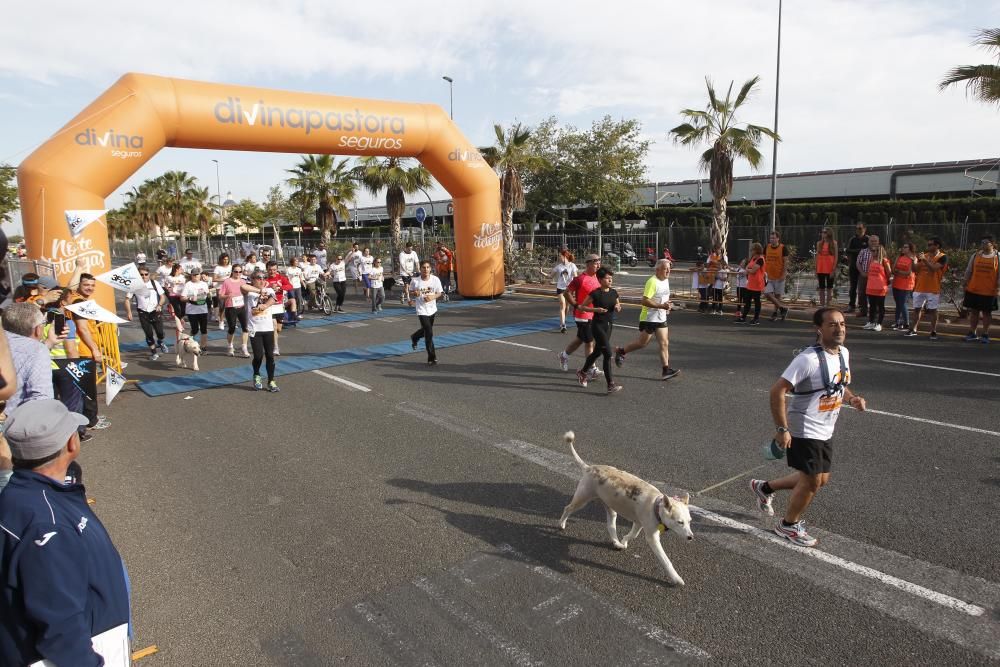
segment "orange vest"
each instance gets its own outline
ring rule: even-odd
[[[784,244],[779,243],[778,247],[772,247],[769,243],[765,247],[765,269],[769,280],[781,280],[784,272],[784,265],[785,261],[784,250]]]
[[[917,262],[915,269],[916,275],[914,291],[937,294],[940,293],[940,289],[944,267],[940,269],[932,271],[923,262]],[[930,261],[937,262],[945,253],[938,252]]]
[[[971,276],[964,291],[983,296],[993,296],[997,294],[997,280],[1000,261],[1000,254],[996,253],[991,257],[984,257],[981,253],[977,253],[973,260]]]
[[[832,244],[825,241],[820,244],[819,251],[816,258],[816,274],[832,274],[835,264],[835,258],[832,252]]]
[[[914,289],[915,281],[915,274],[911,272],[909,276],[900,276],[894,275],[892,282],[892,287],[896,289],[909,291]],[[914,260],[910,257],[902,255],[896,259],[894,269],[904,271],[913,270]]]
[[[866,288],[866,294],[873,296],[884,296],[887,294],[889,281],[886,274],[891,272],[888,260],[884,259],[880,262],[873,259],[869,264]]]
[[[747,290],[762,292],[765,286],[765,270],[762,268],[755,272],[747,274]],[[752,265],[761,263],[760,255],[752,258],[748,263],[748,268]]]

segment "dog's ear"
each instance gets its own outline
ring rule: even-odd
[[[685,505],[689,505],[690,503],[690,497],[689,493],[685,492],[684,496],[680,499]]]

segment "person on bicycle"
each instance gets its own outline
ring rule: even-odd
[[[324,272],[318,261],[316,254],[311,254],[307,256],[308,263],[303,266],[302,280],[304,293],[307,303],[314,308],[319,308],[323,305],[318,302],[316,288],[318,281]],[[306,303],[303,303],[303,311],[305,308]]]

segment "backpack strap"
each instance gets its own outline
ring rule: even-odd
[[[843,387],[847,386],[847,367],[842,350],[838,350],[838,354],[840,366],[840,377],[842,381],[838,383],[832,383],[830,378],[828,365],[822,345],[816,343],[809,348],[816,353],[818,361],[822,384],[821,388],[803,391],[792,391],[791,395],[809,395],[820,392],[825,392],[827,396],[837,392]]]

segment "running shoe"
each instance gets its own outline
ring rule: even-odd
[[[220,319],[218,323],[218,328],[220,331],[225,330],[225,325],[224,321]]]
[[[939,339],[938,335],[936,331],[932,331],[929,336],[929,340],[932,341],[938,341]]]
[[[430,360],[426,363],[430,366],[434,366],[438,363],[436,359],[432,359],[434,360]]]
[[[974,333],[969,332],[964,338],[964,342],[975,342],[978,340],[978,336]]]
[[[268,391],[271,393],[276,393],[280,391],[279,387],[278,386],[274,380],[268,382]]]
[[[734,323],[743,324],[747,323],[747,321],[745,317],[737,317],[734,321]]]
[[[235,355],[235,351],[233,347],[234,346],[229,346],[227,350],[227,356],[234,357]]]
[[[614,360],[617,367],[622,367],[625,361],[626,356],[623,348],[619,347],[615,349]]]
[[[596,366],[591,368],[591,369],[588,373],[588,381],[592,381],[597,378],[599,374],[603,375],[603,371],[600,371]]]
[[[779,536],[784,537],[793,543],[805,547],[812,547],[817,543],[817,539],[808,534],[805,529],[804,521],[800,521],[790,526],[784,526],[782,520],[778,520],[775,524],[774,531]]]
[[[150,361],[157,361],[160,356],[157,352],[153,352],[150,357]]]
[[[918,335],[916,331],[912,329],[907,329],[905,333],[903,335],[906,337],[915,337]]]
[[[760,324],[759,319],[754,319],[748,323],[748,325],[753,326],[757,326]]]
[[[567,330],[565,326],[561,326],[560,329],[560,333],[561,333],[565,334]]]
[[[578,382],[581,387],[587,387],[589,379],[588,374],[581,370],[576,371],[576,375]]]
[[[92,434],[88,433],[83,433],[85,434],[79,436],[79,441],[82,442],[87,442],[93,439],[94,437]]]
[[[169,353],[169,349],[165,343],[160,343],[158,347],[160,352],[164,354],[168,354]]]
[[[882,326],[883,325],[876,323],[873,328],[873,330],[877,332],[881,332],[882,330]]]
[[[418,345],[417,341],[412,338],[411,339],[411,346],[412,350],[416,351]]]
[[[262,379],[260,375],[254,375],[253,382],[255,390],[259,390],[263,389]]]
[[[774,494],[767,494],[762,491],[762,487],[766,480],[750,479],[750,489],[755,494],[757,501],[757,506],[759,511],[769,516],[773,516],[774,512],[772,502]]]
[[[566,354],[565,351],[561,351],[558,355],[561,371],[569,371],[569,355]]]
[[[786,307],[782,307],[780,311],[780,319],[781,321],[785,321],[787,315],[789,311],[790,310]]]
[[[280,356],[280,350],[278,346],[276,344],[273,350],[273,355],[276,356]]]
[[[875,322],[867,322],[862,328],[865,330],[873,330],[875,326]]]
[[[620,392],[623,388],[623,386],[619,384],[615,383],[610,383],[607,388],[607,393],[612,394]]]
[[[241,351],[241,357],[244,358],[250,358],[250,355],[251,356],[249,352],[246,348],[242,348]]]
[[[985,334],[983,334],[980,339],[981,344],[988,344],[990,343],[990,339],[989,335]]]
[[[668,380],[676,377],[680,374],[679,370],[668,367],[668,368],[662,371],[661,380]]]
[[[779,312],[776,310],[770,317],[770,321],[773,322],[777,321],[777,320],[779,316]]]
[[[110,427],[110,420],[103,416],[98,416],[96,424],[90,428],[97,430],[106,429]]]

